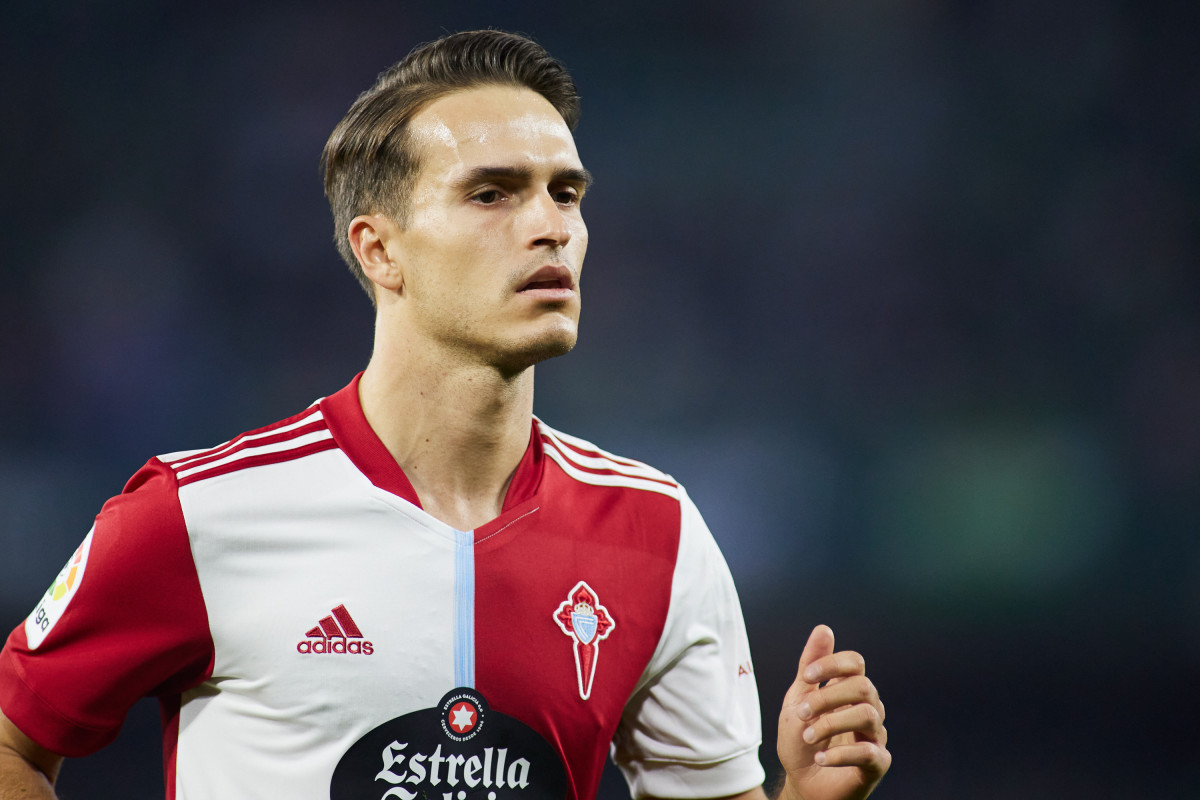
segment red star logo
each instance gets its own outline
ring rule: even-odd
[[[450,727],[460,734],[468,732],[475,727],[477,716],[477,710],[470,702],[462,701],[454,705],[450,710]]]

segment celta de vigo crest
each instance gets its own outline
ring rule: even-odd
[[[562,631],[573,639],[573,648],[577,672],[577,678],[580,697],[585,700],[589,698],[597,665],[599,642],[608,637],[615,627],[615,623],[605,607],[600,604],[598,596],[585,581],[580,581],[568,594],[567,600],[560,605],[554,615],[554,620]]]

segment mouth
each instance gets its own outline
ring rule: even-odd
[[[551,293],[557,295],[564,293],[573,293],[575,288],[574,278],[570,270],[563,265],[548,265],[539,269],[526,279],[525,283],[518,289],[518,293]]]

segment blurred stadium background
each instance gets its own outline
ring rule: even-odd
[[[743,595],[763,698],[766,741],[805,635],[817,621],[832,624],[841,645],[862,650],[887,705],[895,766],[876,796],[889,799],[1195,797],[1200,654],[1200,5],[1112,0],[849,2],[510,4],[456,0],[435,4],[114,1],[7,5],[0,40],[4,96],[0,129],[0,376],[0,624],[17,625],[81,539],[98,507],[153,453],[210,445],[281,417],[342,386],[369,358],[371,308],[336,257],[317,169],[321,145],[354,96],[413,45],[449,31],[490,26],[531,33],[572,69],[585,99],[577,143],[598,182],[585,207],[591,234],[581,346],[570,357],[538,368],[538,413],[549,423],[665,469],[689,486],[725,551]],[[156,708],[143,702],[112,749],[66,766],[60,785],[64,798],[161,798]],[[605,780],[604,798],[627,796],[619,779]]]

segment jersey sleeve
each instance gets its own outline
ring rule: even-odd
[[[612,746],[613,759],[622,771],[634,797],[707,798],[737,794],[760,786],[765,776],[757,755],[762,736],[759,702],[741,608],[728,567],[704,521],[687,494],[681,489],[681,531],[668,614],[658,647],[625,710]]]
[[[43,747],[65,756],[87,755],[109,743],[116,735],[129,708],[143,696],[173,696],[205,680],[212,667],[213,645],[172,471],[154,459],[130,480],[123,493],[106,503],[88,535],[28,618],[11,633],[0,655],[0,708],[24,733]]]

